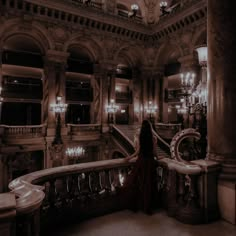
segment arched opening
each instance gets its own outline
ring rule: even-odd
[[[66,79],[66,99],[68,106],[66,117],[66,122],[74,124],[89,124],[91,119],[91,104],[93,101],[93,89],[91,83],[91,77],[93,74],[93,68],[94,64],[90,53],[87,49],[77,45],[69,47],[68,51],[70,55],[67,62],[68,68],[67,66]]]
[[[23,35],[16,35],[9,38],[4,42],[2,60],[2,85],[1,83],[2,91],[1,96],[3,97],[1,117],[1,123],[9,125],[37,125],[41,124],[41,102],[43,95],[42,82],[41,77],[43,65],[43,52],[38,42],[29,36]]]

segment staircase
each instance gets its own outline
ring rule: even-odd
[[[116,128],[119,129],[120,132],[129,139],[130,142],[134,144],[134,140],[135,134],[139,133],[140,126],[138,125],[115,125]],[[162,157],[166,158],[170,158],[170,154],[168,153],[163,148],[159,147],[164,145],[157,145],[157,149],[158,157],[162,158]],[[162,142],[159,138],[158,141],[159,143]]]

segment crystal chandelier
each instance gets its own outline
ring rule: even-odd
[[[62,113],[66,112],[67,106],[68,105],[61,102],[62,97],[61,96],[57,96],[56,103],[52,104],[50,104],[50,108],[53,112],[58,113]]]
[[[75,147],[68,147],[65,152],[66,156],[68,156],[70,158],[74,158],[83,156],[85,152],[85,149],[83,147],[79,146]]]

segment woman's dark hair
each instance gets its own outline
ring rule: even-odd
[[[152,128],[151,123],[147,120],[143,120],[140,133],[139,140],[140,152],[139,154],[145,158],[146,157],[153,156],[153,141]]]

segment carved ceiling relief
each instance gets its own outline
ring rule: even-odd
[[[159,14],[157,14],[159,11],[159,4],[156,4],[160,1],[154,0],[144,0],[145,6],[146,6],[147,18],[147,22],[148,24],[152,24],[156,23],[159,18]],[[158,8],[158,12],[157,10]]]
[[[59,51],[63,51],[65,41],[68,40],[69,36],[70,36],[68,31],[67,31],[61,27],[56,26],[54,27],[50,27],[48,30],[51,36],[55,41],[55,49]]]

